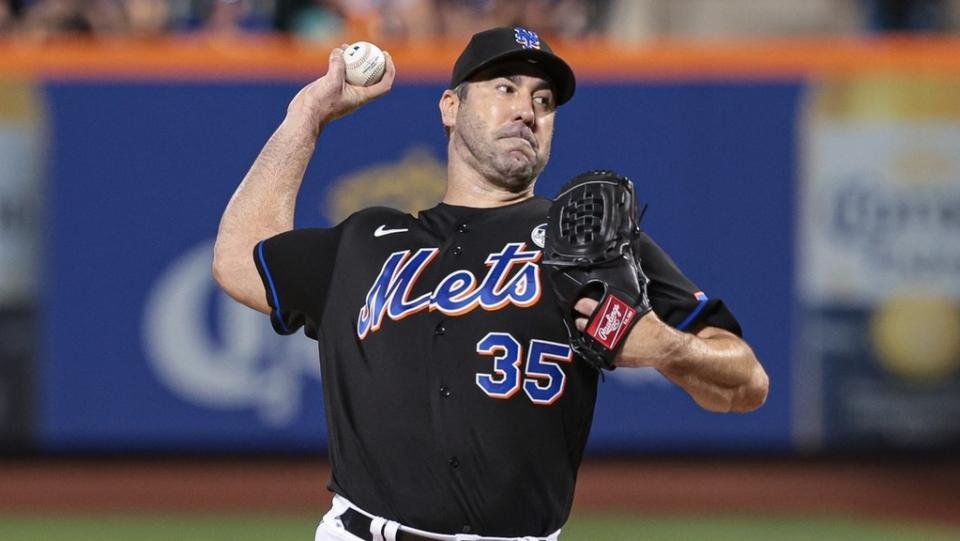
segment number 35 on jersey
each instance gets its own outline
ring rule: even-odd
[[[527,397],[536,405],[551,405],[562,396],[566,383],[566,376],[559,363],[572,363],[572,351],[569,345],[536,339],[531,340],[525,352],[523,346],[510,333],[490,332],[478,343],[476,350],[480,355],[494,357],[493,373],[477,373],[476,383],[482,391],[492,398],[501,399],[511,398],[522,388]]]

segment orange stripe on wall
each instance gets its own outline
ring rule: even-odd
[[[666,41],[628,47],[597,41],[556,43],[555,49],[568,61],[582,79],[610,81],[672,78],[795,78],[815,75],[871,71],[916,71],[960,75],[960,38],[888,37],[828,40],[810,39],[719,41]],[[326,70],[327,56],[334,45],[303,44],[277,36],[256,36],[235,40],[179,37],[152,41],[100,39],[93,41],[63,41],[39,44],[0,39],[0,74],[83,79],[124,78],[245,79],[297,78],[308,79],[321,75]],[[403,44],[382,44],[393,54],[401,81],[444,81],[452,65],[463,45],[462,41],[433,41]]]

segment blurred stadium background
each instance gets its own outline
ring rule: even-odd
[[[393,92],[325,132],[299,202],[297,225],[326,225],[367,204],[425,209],[440,197],[445,143],[435,105],[453,60],[472,31],[497,24],[523,24],[543,32],[580,75],[577,98],[560,112],[553,159],[537,186],[549,197],[565,179],[585,169],[609,166],[633,177],[650,208],[644,223],[704,290],[731,304],[771,377],[770,400],[756,413],[734,416],[705,413],[654,373],[617,370],[604,383],[567,540],[935,540],[960,539],[960,84],[960,0],[0,0],[0,540],[307,539],[327,506],[324,421],[314,345],[307,338],[275,338],[265,319],[225,300],[209,276],[210,249],[222,208],[299,86],[324,72],[329,49],[343,41],[372,40],[393,52],[400,74]]]

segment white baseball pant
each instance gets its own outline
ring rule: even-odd
[[[315,541],[363,541],[345,529],[339,518],[347,509],[351,508],[371,518],[371,540],[376,541],[396,541],[397,532],[401,530],[440,541],[539,541],[537,537],[517,537],[513,538],[487,537],[469,534],[459,534],[453,535],[439,534],[402,526],[396,522],[372,515],[357,507],[341,496],[335,494],[330,511],[326,513],[316,529]],[[546,541],[559,541],[560,529],[546,538]]]

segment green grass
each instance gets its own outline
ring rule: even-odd
[[[712,541],[960,541],[960,531],[923,525],[875,521],[837,517],[784,515],[764,516],[702,516],[698,515],[652,516],[620,516],[575,516],[564,529],[563,541],[605,541],[610,540],[669,541],[707,540]]]
[[[935,541],[960,540],[960,531],[914,524],[818,516],[719,516],[707,517],[695,515],[654,516],[584,515],[574,516],[564,530],[562,541],[684,541],[691,540],[730,541]],[[7,512],[0,514],[0,541],[312,541],[316,518],[299,515],[151,513],[111,514],[46,513],[15,514]]]

